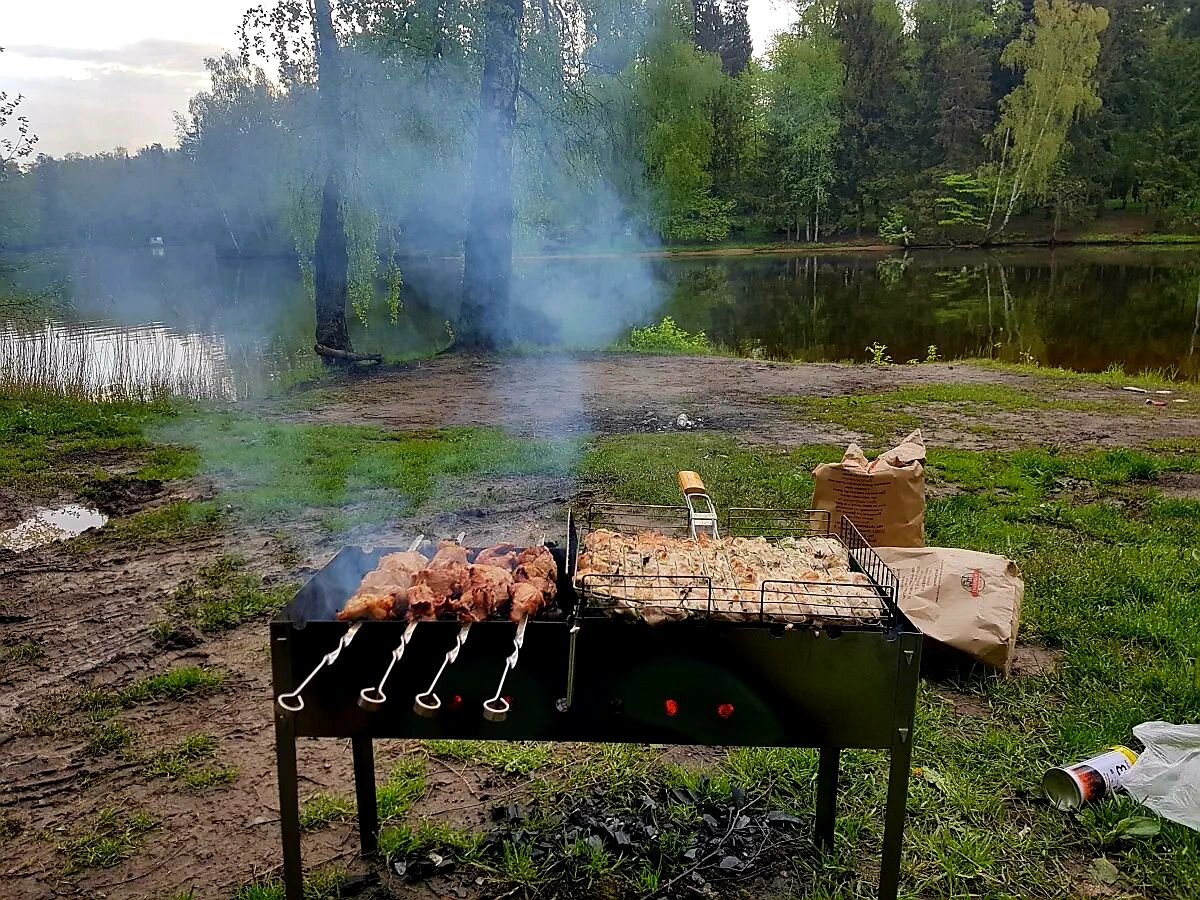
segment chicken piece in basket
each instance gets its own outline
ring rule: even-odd
[[[460,595],[450,600],[447,607],[457,613],[459,620],[465,624],[485,621],[508,600],[513,584],[513,575],[508,569],[500,566],[475,564],[467,567],[467,582]]]

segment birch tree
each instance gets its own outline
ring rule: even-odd
[[[1007,67],[1024,74],[1022,82],[1000,102],[1000,120],[990,140],[997,157],[993,171],[995,183],[988,221],[988,239],[1003,232],[1026,195],[1044,197],[1056,165],[1067,145],[1068,129],[1077,118],[1095,112],[1101,104],[1092,80],[1100,50],[1099,36],[1109,23],[1107,10],[1068,0],[1034,0],[1034,19],[1005,50],[1000,61]]]

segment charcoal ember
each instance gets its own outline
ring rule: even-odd
[[[710,814],[706,813],[702,815],[701,819],[710,830],[716,831],[721,829],[722,827],[716,818]]]
[[[719,868],[728,870],[731,869],[739,869],[743,866],[743,862],[740,858],[730,855],[722,857],[719,863]]]
[[[798,817],[777,810],[773,810],[766,813],[764,818],[767,823],[774,826],[789,825],[798,825],[802,824],[802,820]]]

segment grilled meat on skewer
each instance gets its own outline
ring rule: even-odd
[[[473,562],[477,565],[501,566],[510,570],[515,568],[517,556],[520,551],[514,544],[504,542],[480,551]]]
[[[547,600],[553,599],[557,591],[557,567],[551,552],[544,546],[526,548],[517,556],[515,578],[516,582],[527,582],[533,585],[544,594]]]
[[[465,566],[467,562],[467,549],[456,541],[444,540],[439,542],[436,553],[428,565],[432,568],[445,567],[456,563]]]
[[[468,580],[460,596],[449,601],[449,608],[458,614],[459,621],[465,624],[484,621],[488,618],[508,600],[513,584],[513,576],[509,570],[500,566],[475,564],[468,567]]]
[[[436,567],[432,564],[419,572],[413,578],[413,583],[408,593],[408,617],[410,621],[427,618],[435,618],[450,602],[454,597],[460,595],[468,580],[468,568],[464,563],[452,562],[446,565]]]
[[[512,599],[510,614],[510,619],[518,624],[525,618],[535,616],[548,602],[545,594],[531,582],[526,581],[513,584],[511,595]]]
[[[380,566],[366,575],[356,591],[337,615],[338,620],[345,621],[360,619],[380,620],[400,616],[407,607],[409,590],[413,581],[413,573],[425,564],[426,558],[416,553],[394,553],[381,559]],[[393,560],[390,566],[385,563],[392,557],[414,557],[413,559]]]
[[[398,570],[405,571],[412,575],[429,564],[430,560],[421,553],[414,551],[402,551],[384,555],[380,560],[377,569],[384,570]]]

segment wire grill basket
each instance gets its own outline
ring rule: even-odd
[[[702,537],[688,548],[695,567],[688,572],[628,571],[589,571],[576,581],[580,594],[579,616],[619,612],[639,615],[649,621],[709,619],[759,623],[809,623],[859,629],[892,629],[896,623],[897,579],[849,519],[841,516],[835,528],[829,511],[761,508],[730,508],[725,517],[723,542]],[[686,541],[692,537],[692,521],[687,506],[594,504],[584,512],[585,535],[600,530],[626,534],[651,532]],[[750,587],[735,575],[739,539],[763,539],[777,552],[806,552],[809,559],[828,558],[824,574],[818,566],[813,579],[763,578]],[[852,584],[845,581],[844,571],[857,573]]]

